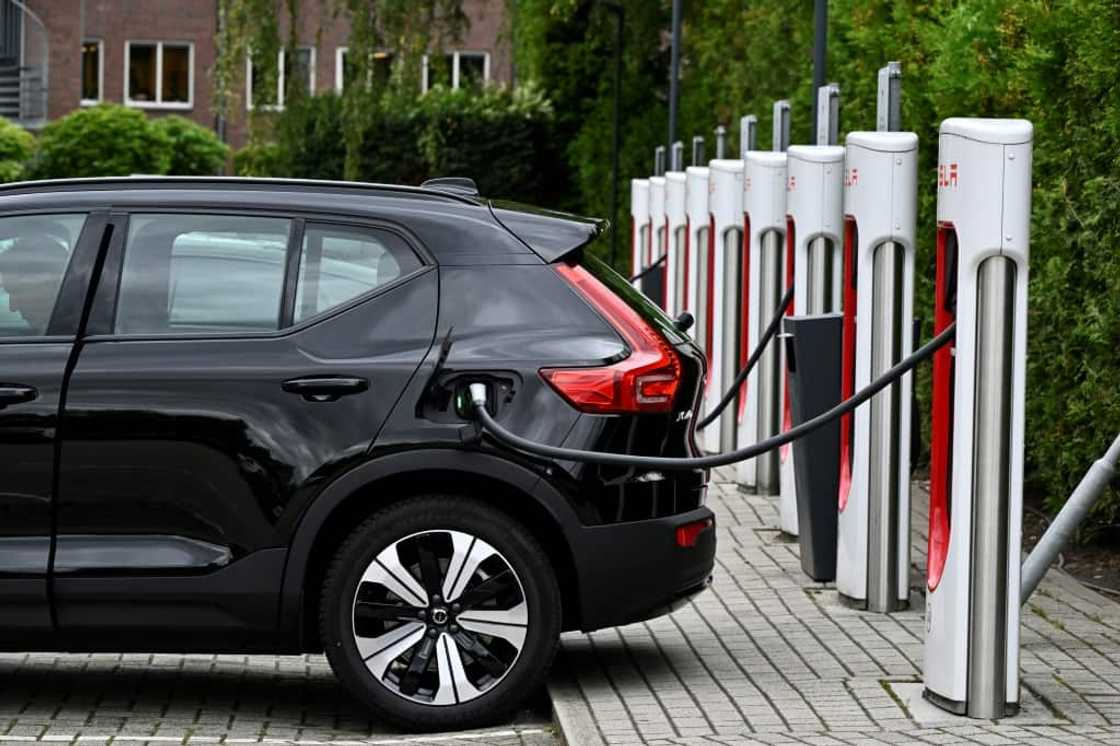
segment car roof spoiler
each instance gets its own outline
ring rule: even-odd
[[[551,263],[561,260],[583,248],[609,229],[609,221],[582,217],[567,213],[542,209],[511,202],[492,200],[489,206],[496,220],[546,262]]]

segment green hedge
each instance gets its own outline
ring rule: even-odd
[[[34,152],[35,140],[31,134],[5,119],[0,118],[0,183],[20,180],[24,173],[24,165]]]
[[[1112,0],[834,0],[829,4],[828,79],[842,86],[841,130],[874,129],[876,70],[891,59],[903,64],[903,125],[918,132],[921,141],[917,312],[925,317],[929,334],[932,294],[937,126],[949,116],[1025,117],[1035,124],[1035,138],[1027,399],[1027,461],[1029,488],[1056,509],[1117,432],[1120,415],[1120,67],[1120,13]],[[768,142],[772,101],[790,97],[793,108],[793,142],[810,142],[812,59],[812,3],[783,0],[707,0],[686,4],[679,138],[707,135],[711,157],[712,130],[718,122],[729,126],[735,153],[738,116],[753,112],[761,118],[760,142]],[[512,27],[521,78],[540,82],[561,114],[557,135],[569,143],[565,167],[576,186],[575,207],[592,215],[609,215],[609,129],[613,99],[610,75],[615,20],[595,4],[570,0],[519,0]],[[654,148],[666,139],[667,63],[663,41],[670,4],[623,0],[628,30],[624,93],[624,177],[648,174]],[[1096,511],[1098,527],[1118,522],[1120,492],[1113,490]],[[628,206],[625,196],[614,223],[626,226]],[[928,413],[928,388],[922,387],[921,413]]]
[[[27,177],[40,179],[129,175],[138,174],[211,175],[222,172],[230,151],[211,131],[182,117],[174,115],[151,120],[143,111],[112,104],[103,104],[77,110],[47,125],[39,135],[36,152],[24,156]]]
[[[170,143],[170,163],[165,173],[172,175],[216,175],[222,173],[230,154],[230,148],[219,140],[212,131],[190,120],[178,115],[169,115],[152,121],[152,125],[166,136]]]
[[[415,185],[434,176],[471,176],[485,195],[549,203],[555,196],[557,181],[551,177],[561,169],[563,154],[553,135],[553,111],[547,100],[534,89],[505,90],[493,88],[482,93],[437,88],[420,97],[387,96],[369,104],[358,150],[357,178],[364,181]],[[298,178],[341,179],[345,176],[346,144],[343,122],[345,101],[331,93],[301,99],[274,117],[271,142],[251,144],[234,155],[237,173]]]

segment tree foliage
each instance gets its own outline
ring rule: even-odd
[[[488,196],[514,198],[548,204],[556,198],[556,180],[552,179],[563,159],[554,135],[552,106],[532,87],[511,91],[491,88],[481,93],[437,87],[421,97],[387,97],[372,107],[362,129],[356,161],[358,180],[388,183],[417,184],[434,176],[469,176],[476,179],[481,191]],[[252,144],[237,153],[234,163],[239,174],[324,179],[351,178],[343,134],[344,100],[331,93],[305,98],[276,116],[274,144]]]
[[[1032,488],[1056,508],[1113,437],[1120,414],[1120,187],[1120,14],[1113,0],[834,0],[829,10],[829,78],[842,86],[841,130],[874,129],[876,70],[891,59],[903,64],[903,124],[921,139],[917,309],[929,319],[931,315],[937,133],[938,122],[949,116],[1025,117],[1035,124],[1027,425],[1028,474]],[[783,0],[709,0],[685,5],[679,138],[710,134],[718,122],[735,134],[739,115],[756,113],[763,124],[759,142],[767,142],[772,101],[788,97],[793,103],[793,142],[810,142],[812,3]],[[558,111],[569,176],[576,187],[569,206],[596,215],[609,215],[612,17],[590,0],[510,0],[521,76],[542,82]],[[668,1],[621,0],[627,19],[627,54],[623,96],[624,125],[623,176],[648,175],[654,147],[666,141]],[[1118,522],[1120,495],[1114,491],[1097,509],[1098,526]],[[612,222],[625,226],[627,205],[623,204]]]
[[[294,60],[304,12],[312,3],[318,5],[319,17],[333,22],[343,16],[349,25],[348,62],[354,80],[367,83],[347,86],[342,101],[341,134],[345,147],[344,172],[348,178],[358,178],[368,121],[387,96],[415,93],[420,87],[423,55],[430,49],[439,49],[460,38],[468,23],[460,0],[219,0],[219,52],[214,72],[215,98],[219,114],[228,117],[235,109],[235,92],[243,82],[246,58],[252,59],[256,76],[249,122],[249,144],[259,145],[272,139],[276,117],[268,105],[270,94],[278,85],[280,51]],[[392,52],[392,73],[387,85],[379,85],[373,73],[374,53],[386,50]],[[296,105],[306,94],[292,75],[285,77],[285,107]]]

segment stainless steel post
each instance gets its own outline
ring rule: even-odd
[[[653,176],[661,176],[665,173],[666,155],[666,150],[665,146],[657,146],[655,149],[654,158],[655,159]]]
[[[761,441],[778,434],[780,423],[779,388],[781,380],[779,340],[774,339],[765,349],[758,362],[758,428],[757,439]],[[769,325],[782,294],[782,236],[776,231],[769,231],[762,236],[759,273],[760,282],[759,319],[749,321],[758,330],[765,329]],[[774,449],[758,457],[756,464],[756,487],[759,494],[776,494],[779,489],[779,469],[778,450]]]
[[[827,313],[832,310],[833,301],[832,297],[833,279],[833,254],[829,241],[821,236],[810,241],[808,259],[808,284],[807,313],[811,315]]]
[[[901,383],[897,381],[871,399],[869,453],[867,602],[869,611],[884,613],[896,610],[900,606],[898,596],[899,503],[900,499],[898,474],[902,444],[900,429]],[[871,379],[875,380],[900,360],[905,326],[902,317],[904,251],[900,243],[886,242],[875,248],[872,274]]]
[[[888,131],[892,132],[901,130],[901,63],[897,61],[890,61],[888,65],[880,69],[878,73],[877,102],[877,131],[884,132]]]
[[[741,265],[743,236],[741,230],[733,227],[724,233],[723,246],[724,296],[722,300],[723,325],[722,336],[723,340],[721,366],[723,384],[728,387],[738,374],[739,358],[740,324],[742,313]],[[725,452],[736,449],[737,432],[738,394],[720,415],[720,451]]]
[[[692,166],[706,166],[705,156],[705,144],[704,137],[697,135],[692,138]]]
[[[726,156],[727,130],[723,125],[720,125],[715,128],[714,132],[716,141],[716,159],[724,159]]]
[[[974,448],[972,508],[972,548],[970,582],[967,711],[969,717],[989,719],[1004,716],[1006,707],[1008,561],[1019,561],[1017,548],[1014,558],[1009,557],[1008,536],[1010,489],[1010,450],[1013,328],[1016,266],[1009,258],[992,256],[982,262],[978,270],[974,420]]]
[[[677,141],[672,144],[670,155],[671,171],[683,171],[683,151],[684,145],[682,141]]]
[[[788,100],[779,100],[773,103],[772,118],[773,127],[772,136],[772,151],[777,152],[786,152],[790,143],[790,104]]]
[[[676,308],[672,311],[676,313],[685,308],[687,288],[685,279],[687,260],[684,249],[687,229],[683,224],[675,228],[672,239],[676,248],[674,267],[674,297],[676,301]]]
[[[745,160],[747,153],[757,149],[757,130],[758,120],[756,116],[752,115],[746,115],[741,118],[740,123],[740,158]]]
[[[709,263],[708,241],[709,227],[706,225],[699,228],[697,235],[697,244],[695,248],[698,257],[697,296],[697,306],[694,310],[694,315],[696,320],[694,341],[706,353],[708,352],[706,331],[709,323],[708,314],[708,277],[711,270]]]

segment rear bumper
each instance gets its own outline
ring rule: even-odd
[[[572,541],[572,551],[576,566],[580,603],[579,627],[586,631],[635,622],[669,613],[709,586],[713,568],[716,545],[715,517],[710,509],[702,507],[679,515],[641,521],[581,527]],[[678,547],[676,540],[677,526],[705,519],[712,520],[712,527],[702,532],[693,547]]]

